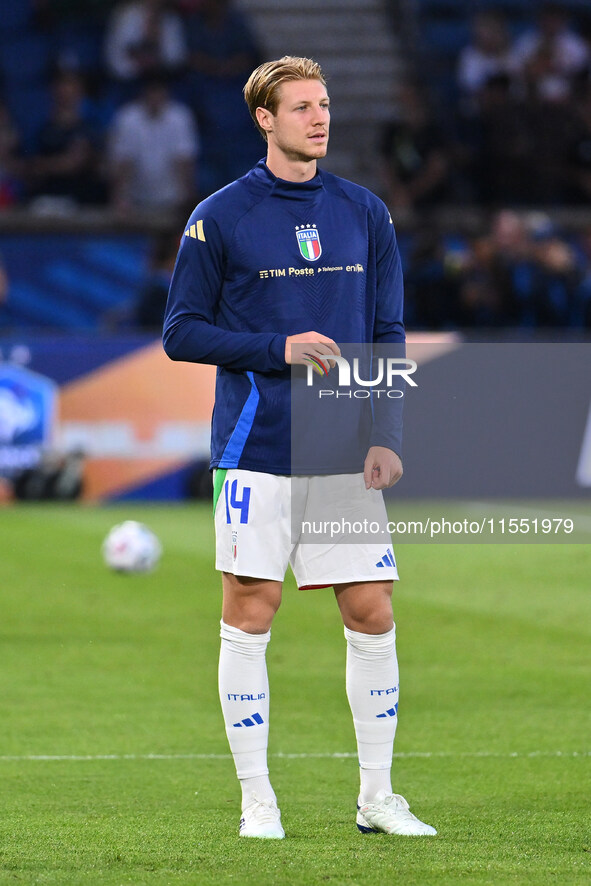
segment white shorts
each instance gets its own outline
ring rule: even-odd
[[[326,587],[341,583],[399,579],[390,537],[385,531],[387,516],[382,493],[374,489],[366,490],[362,474],[304,477],[290,477],[237,469],[215,472],[215,489],[216,569],[236,575],[282,581],[290,563],[299,588]],[[364,527],[374,527],[373,533],[361,532]],[[331,525],[320,519],[329,515]],[[342,523],[345,532],[338,532]]]

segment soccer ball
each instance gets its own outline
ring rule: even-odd
[[[103,557],[107,566],[115,571],[127,573],[144,573],[152,571],[158,563],[162,552],[161,544],[155,534],[145,524],[132,520],[128,520],[114,526],[107,535],[102,546]]]

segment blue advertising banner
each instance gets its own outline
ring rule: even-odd
[[[9,477],[20,471],[34,467],[39,463],[44,449],[51,445],[55,426],[57,394],[58,390],[57,386],[51,379],[22,367],[0,363],[0,476]]]

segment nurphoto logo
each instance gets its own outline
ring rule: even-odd
[[[349,360],[344,357],[330,354],[324,359],[307,355],[307,372],[306,383],[309,388],[314,384],[313,375],[328,376],[332,363],[338,368],[338,388],[352,389],[352,381],[360,387],[355,390],[319,390],[319,398],[331,396],[355,397],[360,399],[384,395],[392,399],[401,399],[405,393],[398,388],[394,388],[394,383],[403,379],[409,386],[418,387],[411,375],[417,370],[417,361],[407,358],[380,357],[372,361],[374,378],[361,378],[359,358],[355,357],[352,362],[352,368]],[[381,389],[376,386],[386,384]]]

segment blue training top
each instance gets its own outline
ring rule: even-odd
[[[211,467],[236,468],[288,475],[292,473],[290,445],[290,370],[285,361],[286,336],[314,330],[338,342],[404,342],[402,270],[392,221],[384,203],[367,189],[321,170],[309,182],[295,183],[275,178],[262,159],[248,174],[202,201],[191,215],[181,243],[170,289],[164,324],[163,346],[170,359],[218,365],[212,429]],[[369,444],[388,446],[400,453],[400,431],[398,424],[385,438],[374,434]],[[349,470],[364,470],[357,462]]]

